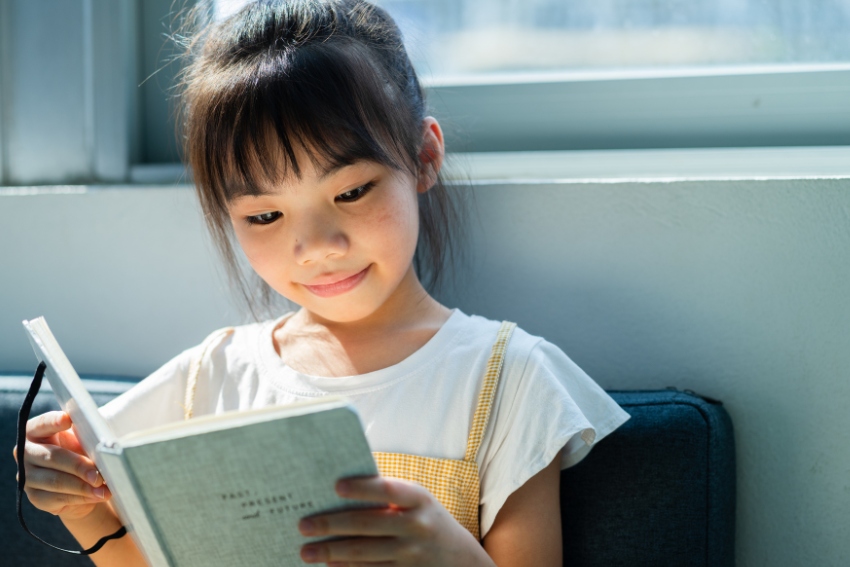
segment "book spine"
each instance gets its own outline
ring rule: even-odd
[[[173,561],[160,543],[162,539],[149,519],[150,517],[137,488],[137,483],[120,446],[107,446],[100,444],[97,449],[101,462],[101,471],[113,496],[112,500],[122,522],[151,567],[176,567]]]

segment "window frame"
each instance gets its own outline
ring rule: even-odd
[[[424,83],[430,112],[439,119],[445,130],[448,151],[456,153],[491,152],[814,146],[850,146],[850,62],[832,64],[689,68],[476,76]],[[17,81],[11,63],[38,66],[40,57],[56,57],[56,51],[46,49],[36,54],[18,54],[7,32],[17,26],[9,16],[23,0],[0,0],[0,184],[133,183],[171,183],[187,179],[178,163],[146,162],[141,147],[146,128],[156,128],[158,137],[175,137],[173,124],[150,121],[145,114],[147,92],[139,88],[139,67],[144,41],[162,40],[163,28],[143,29],[142,3],[135,1],[75,0],[85,19],[84,30],[73,31],[72,40],[82,42],[86,60],[68,63],[79,67],[77,88],[85,93],[83,105],[62,111],[86,117],[84,132],[75,132],[73,139],[86,140],[85,162],[74,166],[74,176],[42,159],[43,149],[33,146],[34,158],[43,160],[36,176],[10,178],[9,148],[18,142],[9,138],[9,116],[18,117],[9,79]],[[50,20],[48,10],[44,17],[49,29],[61,29],[63,22]],[[57,90],[47,94],[62,105],[64,92]],[[36,122],[32,126],[48,128],[49,124]]]
[[[460,152],[586,150],[676,148],[812,146],[850,145],[850,63],[846,64],[763,66],[584,73],[483,77],[428,85],[429,106],[447,128],[447,147]]]
[[[7,109],[9,105],[5,85],[9,85],[9,58],[11,51],[10,38],[10,22],[11,8],[9,2],[0,0],[0,187],[8,176],[6,169],[8,161],[7,154],[6,127],[8,121],[6,117]]]
[[[127,181],[133,160],[138,131],[135,121],[137,102],[135,88],[136,0],[117,2],[111,0],[80,0],[63,2],[59,11],[24,0],[0,0],[0,184],[116,183]],[[72,27],[62,17],[72,16],[81,25]],[[49,155],[58,156],[56,160],[44,159]]]

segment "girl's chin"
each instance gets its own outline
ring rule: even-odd
[[[352,323],[366,319],[378,311],[380,306],[372,305],[364,301],[354,302],[356,305],[351,305],[352,301],[339,301],[340,305],[336,306],[327,301],[322,302],[310,301],[298,304],[304,309],[311,313],[310,314],[318,319],[331,323]]]

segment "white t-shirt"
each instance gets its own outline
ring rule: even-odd
[[[477,316],[468,316],[456,308],[438,332],[421,348],[397,364],[370,373],[344,377],[322,377],[302,374],[287,366],[274,349],[272,331],[283,323],[285,318],[239,327],[204,359],[194,401],[194,416],[284,404],[331,394],[349,397],[359,413],[372,451],[406,453],[435,458],[462,459],[486,366],[500,323]],[[630,416],[556,346],[516,328],[509,343],[490,419],[477,459],[481,478],[480,525],[483,539],[509,495],[551,462],[558,451],[564,448],[561,468],[572,466],[583,458],[594,444],[625,422]],[[182,353],[100,410],[118,435],[183,419],[183,404],[190,360],[199,346]]]

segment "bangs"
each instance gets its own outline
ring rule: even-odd
[[[238,55],[197,80],[191,91],[191,118],[188,123],[188,158],[197,184],[222,207],[239,196],[267,194],[270,187],[294,175],[301,179],[304,164],[298,162],[296,155],[306,156],[321,173],[364,160],[376,162],[395,169],[406,169],[415,174],[416,138],[420,128],[400,108],[401,94],[360,43],[339,41],[309,44],[297,50],[271,49],[240,59]]]

